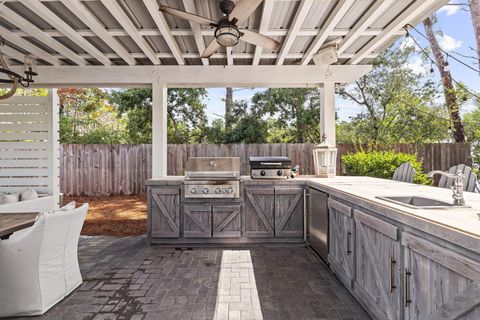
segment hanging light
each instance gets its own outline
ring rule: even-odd
[[[237,27],[233,24],[227,20],[224,20],[219,23],[219,25],[215,31],[214,35],[216,40],[219,45],[226,47],[232,47],[238,44],[241,33]]]
[[[448,59],[448,54],[444,62],[444,66],[443,70],[446,72],[450,71],[450,69]]]
[[[430,67],[429,73],[430,77],[434,78],[433,77],[435,76],[435,72],[433,67],[433,63],[431,63],[431,69]]]
[[[5,76],[2,78],[0,78],[0,84],[8,84],[11,86],[9,91],[3,95],[0,95],[0,99],[6,99],[14,95],[17,89],[19,84],[27,89],[34,81],[32,77],[37,76],[36,69],[36,62],[35,57],[30,55],[26,55],[24,59],[24,64],[22,69],[23,75],[21,75],[10,70],[0,49],[0,76]],[[2,46],[4,46],[3,38],[2,41]]]

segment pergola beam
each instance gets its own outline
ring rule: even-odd
[[[342,40],[338,47],[338,53],[340,54],[346,51],[347,48],[355,42],[358,38],[362,36],[365,31],[386,9],[390,7],[395,0],[384,0],[375,2],[371,8],[366,12],[356,24]]]
[[[64,36],[61,33],[56,31],[57,34],[51,33],[47,31],[42,30],[31,23],[3,4],[0,7],[0,16],[8,21],[9,21],[22,30],[18,31],[12,32],[22,37],[34,37],[40,41],[47,46],[61,54],[63,56],[60,58],[66,58],[77,64],[81,66],[87,65],[87,61],[65,46],[53,38],[53,36]]]
[[[260,28],[258,31],[259,33],[268,35],[267,32],[274,5],[274,1],[272,0],[265,0],[264,3],[261,20],[260,23]],[[256,46],[252,64],[254,65],[258,65],[261,57],[262,55],[263,48],[259,46]]]
[[[200,57],[203,52],[204,52],[205,48],[206,48],[204,38],[203,40],[202,30],[199,24],[189,21],[189,22],[199,54]],[[195,7],[194,0],[183,0],[183,3],[186,11],[193,14],[197,14],[197,11]],[[202,64],[205,65],[209,65],[209,59],[207,58],[201,58]]]
[[[31,9],[39,16],[55,28],[77,44],[103,64],[107,66],[111,65],[111,61],[98,49],[83,37],[77,33],[78,32],[56,15],[49,9],[39,0],[30,0],[28,3],[29,8]]]
[[[255,53],[232,52],[231,57],[234,59],[250,59],[254,58]],[[262,53],[259,59],[277,59],[279,53]],[[185,59],[196,59],[201,58],[200,53],[185,53],[181,55]],[[303,57],[303,53],[289,53],[285,59],[293,59],[297,60]],[[168,52],[162,53],[157,53],[157,57],[160,59],[165,59],[174,58],[173,54]],[[227,59],[226,53],[215,53],[209,58],[216,59]],[[344,59],[348,59],[353,57],[355,53],[343,53],[339,55],[339,58]],[[147,58],[145,54],[141,53],[131,53],[132,57],[140,59]],[[110,59],[117,59],[121,57],[117,54],[113,53],[106,53],[105,55]],[[86,59],[92,58],[89,54],[80,54],[79,56]],[[374,54],[369,54],[366,58],[374,58],[378,55]],[[63,56],[59,55],[53,55],[58,58],[63,58]]]
[[[150,60],[154,65],[159,65],[160,61],[156,55],[154,51],[143,37],[139,34],[138,30],[128,16],[120,6],[115,0],[101,0],[102,4],[107,8],[113,16],[119,23],[123,27],[126,32],[132,39],[140,48]]]
[[[291,25],[289,29],[286,37],[283,42],[279,55],[276,62],[276,65],[282,65],[292,46],[304,21],[310,10],[315,0],[302,0],[296,12],[295,16]]]
[[[38,87],[134,87],[150,86],[156,78],[163,83],[167,83],[169,87],[225,87],[229,86],[236,87],[314,87],[324,82],[351,83],[367,73],[373,68],[369,65],[333,65],[329,67],[332,75],[325,77],[326,67],[314,66],[286,66],[211,66],[207,67],[201,66],[112,66],[108,67],[88,66],[83,67],[73,66],[61,66],[57,67],[45,66],[37,66],[38,74],[34,83]],[[16,71],[22,70],[19,66],[10,68]]]
[[[54,57],[49,53],[32,44],[32,43],[13,33],[2,26],[0,26],[0,33],[2,37],[6,40],[28,52],[38,58],[42,59],[55,66],[58,66],[62,64],[60,60]]]
[[[2,54],[6,55],[7,56],[11,59],[13,59],[23,62],[25,56],[26,55],[21,52],[17,50],[6,45],[0,48]],[[8,64],[9,62],[7,61],[6,63]]]
[[[92,30],[92,32],[108,45],[121,58],[129,65],[135,65],[136,63],[135,59],[133,59],[128,51],[111,35],[109,33],[105,28],[79,0],[61,0],[65,6],[71,9],[78,17],[84,23]]]
[[[288,29],[268,29],[266,27],[262,29],[250,29],[250,31],[261,33],[268,36],[277,37],[286,36],[288,33]],[[154,29],[137,29],[138,34],[142,36],[162,36],[161,31]],[[299,29],[297,36],[308,37],[314,37],[318,35],[318,29]],[[190,29],[175,29],[171,31],[172,36],[194,36],[194,32]],[[129,36],[126,30],[118,29],[105,30],[111,37],[124,36]],[[359,36],[375,36],[380,34],[384,30],[377,29],[368,29],[358,33]],[[331,31],[330,36],[347,36],[351,29],[338,28]],[[91,37],[96,35],[93,31],[85,29],[80,29],[76,31],[83,37]],[[200,36],[214,36],[214,29],[204,29],[200,28]],[[53,37],[64,35],[57,30],[43,30],[43,33]],[[20,36],[28,36],[28,34],[21,30],[13,30],[12,32]],[[397,36],[401,36],[405,34],[405,30],[401,29],[394,34]],[[273,0],[265,0],[266,3]]]
[[[331,34],[331,32],[341,20],[344,16],[355,0],[340,0],[336,6],[333,11],[329,16],[323,27],[319,30],[318,34],[306,52],[304,57],[302,58],[301,65],[307,65],[310,61],[315,53],[320,49],[327,39]]]
[[[437,0],[425,0],[423,1],[416,1],[405,10],[378,35],[351,58],[347,63],[354,64],[361,62],[369,54],[379,48],[395,36],[395,32],[404,27],[406,24],[420,16],[424,15],[426,11],[433,13],[432,6],[438,6],[443,3],[444,4],[448,3],[448,0],[444,0],[439,4]]]
[[[143,0],[146,7],[158,28],[162,35],[167,45],[171,51],[176,60],[179,65],[184,65],[185,63],[180,50],[176,42],[171,33],[170,28],[167,23],[163,15],[159,10],[158,5],[156,0]]]

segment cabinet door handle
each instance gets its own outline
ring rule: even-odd
[[[347,255],[350,255],[352,253],[351,246],[351,238],[352,234],[351,232],[347,232],[347,247],[346,251]]]
[[[412,301],[410,298],[410,286],[409,284],[410,280],[411,272],[408,271],[408,269],[405,269],[404,274],[404,303],[405,307],[409,307],[408,306]]]
[[[395,278],[395,271],[396,261],[394,257],[390,257],[390,292],[393,292],[394,289],[396,289]]]

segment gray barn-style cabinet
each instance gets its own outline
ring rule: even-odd
[[[480,319],[480,257],[475,253],[460,253],[466,250],[439,238],[425,235],[421,230],[384,218],[379,214],[341,200],[330,198],[328,203],[329,209],[329,263],[334,272],[356,298],[375,319],[394,320],[419,320],[427,319],[444,320],[451,319],[472,320]]]
[[[480,263],[458,253],[450,248],[437,244],[405,231],[402,235],[402,243],[404,251],[404,294],[405,320],[434,319],[451,319],[476,320],[480,319]]]
[[[357,275],[354,280],[354,290],[370,307],[372,313],[376,315],[379,319],[386,319],[397,320],[401,319],[402,308],[401,303],[401,262],[401,245],[399,237],[399,228],[393,225],[359,210],[353,210],[355,225],[355,235],[356,271]]]
[[[354,255],[355,247],[353,242],[354,232],[352,212],[352,208],[338,201],[331,199],[328,200],[329,214],[329,251],[328,260],[332,269],[343,283],[348,287],[352,287],[352,283],[355,275]]]
[[[245,235],[248,237],[265,237],[288,238],[302,238],[304,233],[304,203],[303,199],[304,191],[304,187],[294,186],[290,186],[272,187],[245,187]]]
[[[157,187],[159,188],[151,188],[148,193],[147,198],[149,210],[148,215],[148,233],[150,237],[163,238],[176,238],[180,237],[180,189],[177,187],[167,187],[163,188]]]

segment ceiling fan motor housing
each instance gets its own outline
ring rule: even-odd
[[[242,34],[240,32],[237,26],[229,21],[225,19],[220,21],[214,33],[217,43],[225,47],[232,47],[238,44],[240,38]]]
[[[235,4],[233,1],[229,0],[222,0],[220,3],[220,9],[225,15],[229,15],[233,10],[235,8]]]

